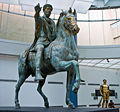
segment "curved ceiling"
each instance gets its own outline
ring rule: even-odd
[[[60,1],[56,0],[0,0],[0,4],[1,3],[11,4],[20,5],[22,10],[25,11],[34,11],[34,6],[38,4],[39,2],[42,7],[44,4],[48,3],[52,4],[54,8],[53,12],[54,14],[58,14],[62,11],[60,10],[68,10],[70,6],[71,7],[73,8],[71,9],[76,9],[78,13],[86,13],[90,8],[90,10],[93,9],[91,10],[95,9],[99,9],[114,8],[120,7],[120,0],[58,0]]]
[[[92,4],[94,0],[0,0],[0,3],[4,3],[11,4],[20,5],[23,11],[34,11],[34,6],[38,4],[39,2],[40,4],[43,8],[43,5],[47,3],[52,4],[54,11],[53,9],[53,13],[58,14],[62,11],[60,10],[67,10],[71,7],[72,9],[76,9],[78,13],[79,12],[82,13],[86,13],[88,9],[89,9]]]
[[[94,10],[98,9],[96,10],[101,9],[105,9],[116,8],[120,8],[120,0],[94,0],[93,4],[91,5],[90,9],[94,9],[92,10],[96,9]]]

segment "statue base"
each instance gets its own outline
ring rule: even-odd
[[[74,109],[59,107],[51,107],[47,109],[48,108],[40,107],[22,107],[19,109],[15,109],[15,107],[0,107],[0,112],[19,112],[17,111],[22,112],[119,112],[119,109],[117,108],[78,108]]]

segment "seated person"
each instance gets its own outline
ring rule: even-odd
[[[114,103],[111,99],[110,102],[108,106],[110,108],[115,108],[114,105]]]

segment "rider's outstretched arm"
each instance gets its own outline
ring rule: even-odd
[[[34,7],[35,11],[35,16],[34,14],[35,22],[39,17],[40,15],[39,14],[41,10],[40,4],[39,3]]]

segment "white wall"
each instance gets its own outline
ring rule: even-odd
[[[78,22],[78,26],[80,27],[80,30],[78,34],[78,45],[111,45],[118,44],[120,43],[119,34],[120,29],[119,27],[113,28],[110,27],[110,24],[117,21],[117,20],[115,21],[110,21],[92,22]],[[34,34],[35,30],[34,29],[35,27],[34,18],[29,17],[25,16],[17,15],[1,11],[0,14],[0,38],[4,39],[15,40],[25,42],[32,42],[34,38]],[[90,10],[89,12],[89,16],[88,18],[88,13],[84,14],[82,14],[78,13],[77,16],[78,20],[101,20],[112,19],[116,19],[114,8],[109,10],[99,10],[95,11]],[[15,9],[17,8],[13,8],[15,12],[20,13],[22,13]],[[119,18],[119,11],[120,9],[118,9],[117,12],[118,13],[117,17]],[[34,13],[28,13],[28,11],[27,10],[28,15],[29,15],[33,14],[34,17]],[[115,37],[117,37],[117,39],[112,39]],[[57,16],[54,17],[58,20]],[[5,9],[5,5],[3,5],[3,7],[1,6],[3,8],[4,6]],[[52,18],[54,18],[53,15]],[[102,14],[103,12],[103,16]]]
[[[120,45],[99,45],[95,46],[78,46],[79,54],[79,58],[82,59],[107,59],[112,58],[112,59],[116,58],[120,58],[120,54],[119,53],[120,49]]]

